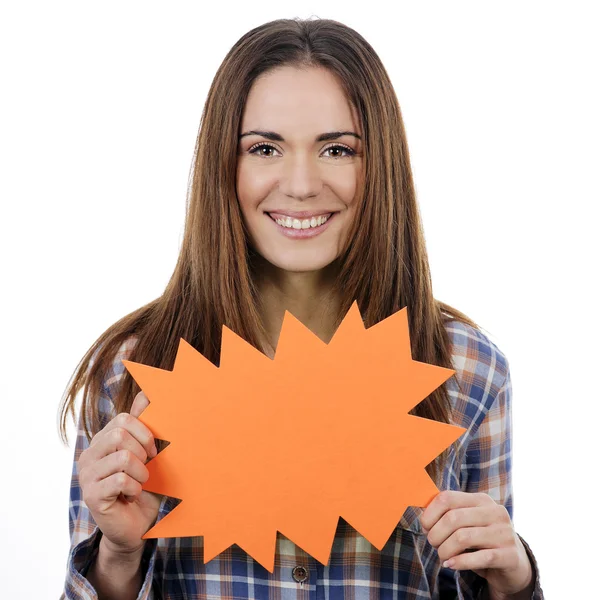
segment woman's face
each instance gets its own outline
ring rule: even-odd
[[[237,195],[250,237],[250,243],[260,255],[273,265],[287,271],[315,271],[327,266],[339,256],[354,216],[361,189],[362,143],[355,112],[346,100],[342,89],[328,70],[314,68],[301,70],[293,67],[280,67],[263,75],[255,81],[249,93],[242,119],[238,150],[237,181]]]

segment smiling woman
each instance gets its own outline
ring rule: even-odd
[[[360,203],[363,172],[360,120],[335,77],[325,68],[280,67],[271,70],[257,79],[249,92],[242,118],[237,173],[237,194],[250,242],[255,250],[270,264],[286,272],[317,272],[334,261],[340,254]],[[260,131],[261,124],[268,124],[271,131]],[[336,131],[329,131],[333,124]]]
[[[76,396],[83,389],[73,467],[70,513],[71,550],[63,597],[70,598],[285,598],[374,599],[459,598],[543,598],[534,555],[512,526],[511,381],[507,358],[465,314],[433,297],[430,272],[399,103],[385,68],[369,43],[353,29],[330,19],[279,19],[252,29],[235,43],[215,75],[205,105],[197,140],[182,248],[171,279],[162,295],[114,323],[94,342],[77,367],[62,404],[62,436],[69,413],[74,417]],[[173,509],[179,500],[141,490],[149,475],[146,463],[166,446],[138,418],[149,402],[122,364],[124,359],[172,371],[181,338],[218,366],[224,324],[271,359],[275,353],[284,312],[290,311],[326,343],[356,300],[367,328],[407,306],[412,360],[456,370],[456,374],[417,405],[410,414],[464,427],[465,435],[425,468],[442,492],[424,509],[413,507],[398,515],[398,526],[380,551],[340,518],[328,564],[322,564],[279,534],[272,574],[234,544],[204,564],[202,536],[143,540],[144,533]],[[300,406],[298,427],[309,427],[320,414],[304,414]],[[298,486],[311,486],[311,473],[298,472]],[[263,468],[250,464],[247,472]],[[218,454],[205,459],[219,462]]]

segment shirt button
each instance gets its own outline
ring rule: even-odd
[[[308,578],[308,572],[306,568],[302,566],[295,566],[292,571],[292,575],[295,581],[299,583],[305,582]]]

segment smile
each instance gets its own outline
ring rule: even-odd
[[[273,220],[279,225],[286,228],[301,229],[315,228],[321,226],[328,220],[332,213],[325,215],[314,216],[310,218],[303,219],[293,218],[289,216],[276,216],[270,215]]]
[[[288,237],[298,239],[312,237],[321,233],[328,228],[329,223],[336,213],[322,213],[318,215],[297,215],[304,218],[299,218],[284,214],[272,212],[274,213],[266,213],[269,218],[276,224],[279,231]]]

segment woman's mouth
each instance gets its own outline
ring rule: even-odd
[[[337,214],[336,212],[324,213],[317,215],[307,216],[303,218],[294,217],[281,213],[271,212],[273,213],[266,213],[273,222],[277,225],[277,229],[283,234],[289,237],[298,238],[314,237],[324,231],[327,227],[331,219]]]

